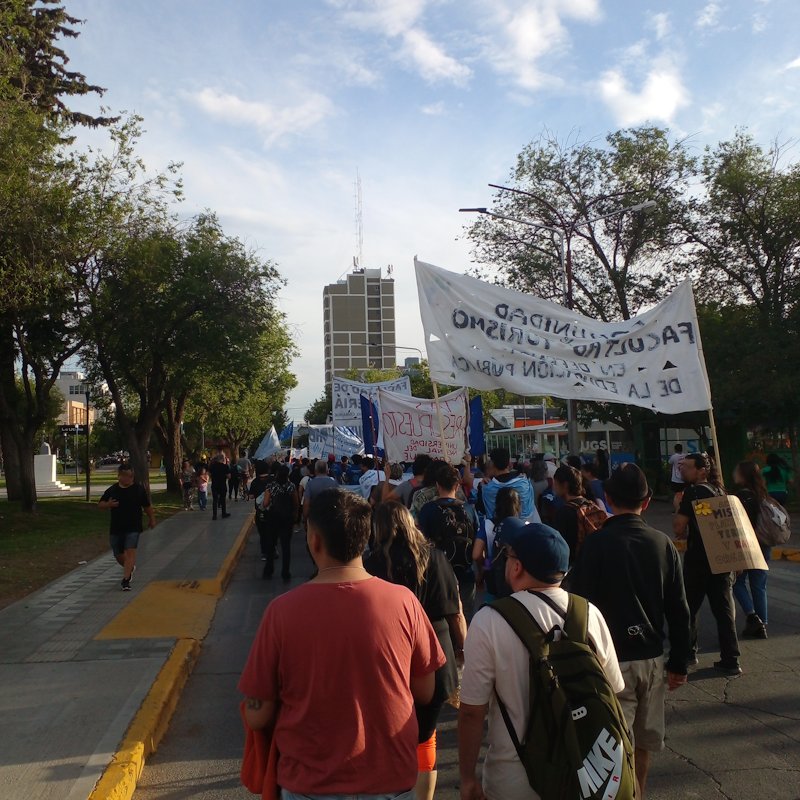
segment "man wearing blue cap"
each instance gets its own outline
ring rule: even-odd
[[[530,704],[529,653],[503,616],[486,606],[476,614],[469,629],[464,650],[465,663],[460,695],[461,703],[458,726],[461,800],[538,800],[506,727],[496,698],[502,697],[519,740],[523,739],[528,723]],[[563,625],[570,595],[559,587],[569,567],[569,546],[557,531],[545,525],[512,518],[504,521],[503,540],[507,553],[506,577],[515,599],[522,603],[544,632]],[[620,692],[624,686],[610,632],[598,609],[589,604],[588,639],[613,691]],[[489,714],[487,756],[484,764],[482,785],[476,774],[485,717]]]

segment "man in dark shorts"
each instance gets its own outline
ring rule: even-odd
[[[118,482],[105,490],[98,504],[99,509],[111,509],[110,528],[110,542],[114,556],[123,569],[123,577],[121,585],[123,591],[130,591],[132,577],[135,570],[136,553],[140,534],[143,530],[142,521],[142,510],[147,514],[150,529],[154,528],[156,523],[154,510],[147,492],[141,484],[135,483],[133,468],[123,462],[118,469]]]

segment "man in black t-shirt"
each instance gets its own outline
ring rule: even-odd
[[[683,570],[686,595],[691,616],[692,642],[691,664],[697,664],[697,634],[696,617],[706,596],[717,625],[721,659],[713,664],[716,670],[730,676],[741,674],[739,659],[740,653],[735,625],[735,610],[732,592],[734,573],[730,572],[719,574],[712,573],[695,515],[693,501],[725,494],[717,475],[716,466],[707,454],[691,453],[686,455],[681,465],[681,471],[686,487],[674,517],[673,531],[677,539],[687,539]]]
[[[221,447],[217,447],[217,452],[209,467],[209,474],[211,479],[212,501],[212,519],[216,521],[219,508],[224,519],[231,515],[226,511],[227,481],[231,470],[226,457]]]
[[[136,555],[139,537],[143,529],[142,522],[142,510],[147,514],[150,530],[156,526],[155,514],[147,492],[143,486],[134,482],[134,470],[127,464],[122,463],[118,469],[118,482],[105,490],[98,504],[99,509],[111,509],[110,528],[110,542],[114,556],[123,569],[123,578],[121,584],[123,591],[129,591],[132,577],[135,570]]]

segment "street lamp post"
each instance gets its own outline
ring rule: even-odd
[[[638,204],[621,208],[607,214],[583,221],[575,219],[567,225],[565,230],[534,221],[515,218],[492,212],[485,207],[459,209],[459,211],[477,213],[501,220],[525,225],[534,229],[547,231],[559,239],[559,258],[562,274],[562,293],[565,307],[569,310],[573,310],[571,240],[574,232],[579,228],[621,215],[649,210],[657,205],[656,201],[649,200]],[[568,445],[570,453],[577,454],[579,449],[578,438],[576,403],[574,399],[567,399],[567,411]],[[491,188],[535,198],[533,194],[515,188],[489,184]]]

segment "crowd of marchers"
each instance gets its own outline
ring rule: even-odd
[[[553,455],[513,462],[508,451],[500,448],[458,467],[421,453],[411,464],[385,464],[370,456],[252,460],[243,455],[233,465],[222,451],[201,466],[183,462],[185,508],[202,507],[210,485],[214,515],[228,516],[225,501],[249,498],[254,504],[265,580],[272,578],[277,557],[284,581],[291,579],[292,538],[302,532],[315,569],[307,582],[278,596],[267,607],[240,682],[245,722],[277,756],[277,770],[259,792],[281,798],[433,798],[436,792],[436,725],[446,702],[458,707],[460,791],[464,800],[526,800],[556,797],[644,798],[651,756],[664,748],[666,695],[686,683],[689,669],[698,662],[697,616],[706,597],[717,624],[720,657],[712,667],[727,678],[741,674],[734,596],[747,617],[742,636],[767,639],[766,571],[714,574],[709,566],[693,503],[725,492],[712,454],[676,452],[673,457],[674,537],[687,540],[683,560],[668,535],[647,525],[645,517],[653,496],[643,471],[633,463],[611,469],[604,450],[590,464],[569,456],[560,464]],[[130,588],[138,534],[131,519],[151,510],[147,494],[123,463],[119,482],[105,492],[99,506],[111,509],[112,548],[124,570],[123,588]],[[776,504],[789,473],[775,459],[763,474],[755,462],[740,462],[735,471],[736,490],[760,539],[769,505]],[[479,774],[478,763],[485,736],[489,745]],[[762,551],[768,560],[771,546],[764,536]]]

